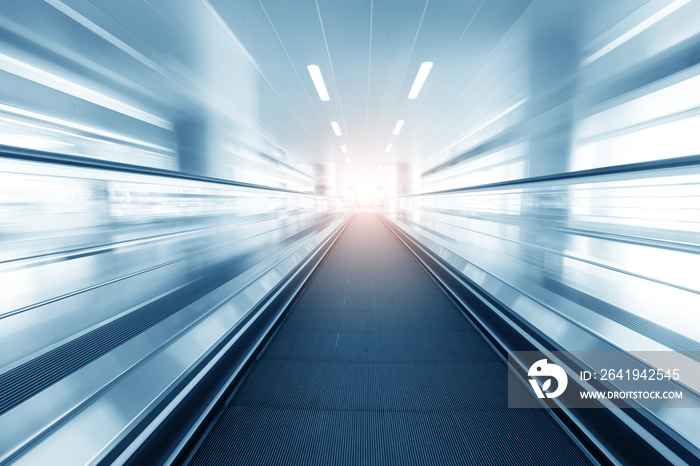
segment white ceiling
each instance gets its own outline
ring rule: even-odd
[[[264,105],[279,123],[268,122],[265,127],[298,155],[313,160],[344,157],[339,146],[345,143],[353,160],[366,164],[413,160],[438,154],[484,121],[527,96],[531,28],[547,28],[552,35],[566,35],[585,45],[639,7],[644,1],[549,0],[530,2],[523,0],[235,0],[209,0],[211,6],[221,17],[257,63],[268,84],[262,87]],[[410,101],[407,96],[419,66],[423,61],[432,61],[434,66],[418,98]],[[306,68],[311,63],[321,68],[331,99],[326,103],[319,99]],[[400,119],[407,121],[400,135],[392,136],[393,125]],[[342,137],[334,136],[330,121],[338,121],[343,133]],[[393,146],[389,155],[384,150],[390,142]]]
[[[128,48],[121,47],[137,64],[117,66],[117,58],[104,59],[105,66],[117,69],[120,76],[143,88],[141,103],[147,108],[163,108],[162,100],[177,95],[176,85],[190,86],[189,80],[165,85],[155,77],[154,67],[142,68],[150,60],[167,70],[176,70],[175,61],[196,72],[196,62],[206,56],[216,77],[210,83],[232,94],[227,106],[243,109],[281,146],[308,162],[345,160],[339,145],[346,145],[355,164],[373,165],[422,159],[464,149],[454,145],[480,125],[529,96],[530,60],[538,51],[531,37],[563,37],[578,44],[582,59],[666,5],[672,0],[199,0],[44,0],[44,4],[61,11],[93,32],[105,30]],[[406,98],[421,62],[430,61],[435,64],[417,100]],[[326,103],[319,99],[306,68],[312,63],[320,67],[331,97]],[[99,64],[98,44],[84,50]],[[407,121],[400,135],[391,134],[398,119]],[[343,134],[336,137],[329,122],[338,121]],[[77,12],[89,21],[79,20],[69,11]],[[385,153],[386,144],[392,144],[391,153]],[[39,6],[39,0],[26,0]]]
[[[212,0],[211,5],[217,11],[253,57],[274,90],[264,103],[274,106],[274,113],[281,126],[292,129],[293,137],[283,138],[283,143],[299,155],[317,158],[344,157],[339,145],[347,145],[350,156],[358,163],[383,163],[393,160],[406,160],[433,151],[450,138],[464,130],[458,122],[482,98],[471,91],[483,85],[478,73],[487,74],[489,69],[503,65],[514,69],[518,64],[509,64],[510,56],[494,57],[493,52],[529,4],[521,0],[505,0],[497,2],[400,0],[396,1],[340,1],[336,0],[296,1],[276,0],[231,2],[224,0]],[[407,96],[419,66],[423,61],[433,61],[434,67],[418,99],[410,101]],[[318,97],[306,69],[308,64],[316,64],[321,68],[331,99],[324,103]],[[393,125],[400,119],[407,121],[399,136],[392,136]],[[329,121],[338,121],[343,134],[340,138],[333,134]],[[286,132],[267,124],[266,128],[278,137]],[[393,146],[389,155],[384,150],[390,142]]]

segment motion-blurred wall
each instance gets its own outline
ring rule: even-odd
[[[390,215],[395,223],[555,344],[566,350],[608,349],[697,351],[700,347],[700,214],[700,115],[700,35],[697,29],[700,7],[696,2],[677,1],[667,5],[645,5],[607,34],[591,41],[599,24],[572,10],[570,17],[562,13],[569,5],[562,4],[555,24],[547,24],[548,10],[529,9],[489,63],[502,63],[507,80],[486,80],[484,98],[497,105],[475,107],[473,127],[463,129],[466,136],[442,152],[423,160],[420,181],[409,194],[391,200]],[[654,414],[668,430],[679,432],[698,443],[698,419],[688,411],[660,410]],[[528,73],[521,69],[525,53]],[[514,87],[511,76],[523,84]]]

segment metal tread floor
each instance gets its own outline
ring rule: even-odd
[[[317,464],[589,464],[590,459],[544,410],[507,410],[507,371],[504,363],[380,220],[372,214],[357,214],[346,229],[266,348],[262,351],[226,407],[189,458],[190,465]]]

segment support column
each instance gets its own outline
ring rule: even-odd
[[[314,167],[314,176],[315,190],[316,194],[324,196],[333,196],[336,194],[335,183],[335,166],[328,163],[317,163]]]
[[[533,24],[533,35],[531,45],[530,101],[526,126],[529,151],[525,173],[525,177],[535,177],[567,172],[571,167],[573,129],[575,116],[574,102],[579,54],[577,41],[573,34],[552,35],[549,31],[552,25]],[[525,243],[530,245],[523,248],[525,258],[533,266],[528,272],[528,276],[538,276],[543,281],[548,278],[557,279],[563,274],[563,259],[560,253],[567,248],[566,236],[553,228],[566,225],[569,212],[568,196],[562,194],[560,187],[551,192],[544,192],[524,195],[522,213],[526,222],[522,236]]]
[[[175,123],[175,131],[177,144],[178,170],[185,173],[205,176],[209,174],[208,153],[209,138],[208,133],[208,122],[204,111],[193,111],[183,114]]]

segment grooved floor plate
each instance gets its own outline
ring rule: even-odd
[[[532,464],[589,464],[588,458],[544,410],[507,410],[507,369],[503,362],[386,227],[373,214],[358,214],[351,222],[230,401],[188,461],[191,465],[386,464]]]

